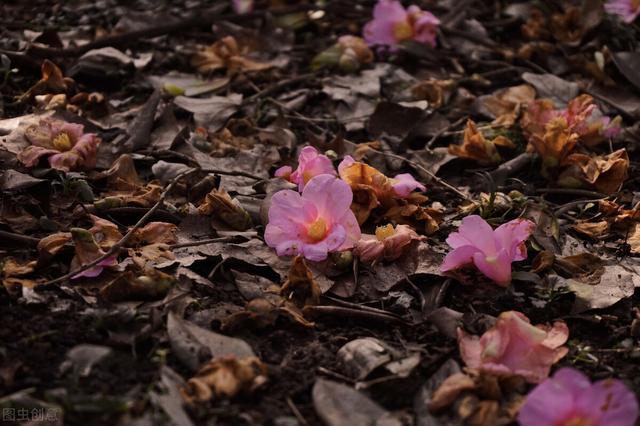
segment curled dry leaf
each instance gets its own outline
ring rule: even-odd
[[[273,326],[279,318],[286,318],[297,324],[307,328],[313,328],[315,324],[306,320],[302,312],[293,304],[285,300],[273,303],[266,299],[258,298],[247,303],[244,310],[230,315],[222,321],[222,330],[231,332],[240,328],[251,327],[260,329]]]
[[[94,179],[107,179],[107,186],[113,190],[122,191],[134,190],[142,186],[142,182],[139,177],[132,157],[128,154],[124,154],[115,160],[111,167],[107,170],[100,173],[95,176]]]
[[[520,108],[536,98],[536,90],[530,85],[524,84],[498,90],[491,95],[481,96],[477,101],[480,110],[494,119],[493,125],[509,127],[515,124],[520,114]]]
[[[287,279],[281,289],[282,296],[291,301],[300,308],[309,305],[316,305],[320,302],[320,297],[322,293],[318,285],[315,281],[312,273],[307,266],[303,256],[297,256],[294,259]]]
[[[472,120],[468,120],[464,133],[462,145],[449,145],[449,153],[456,156],[474,160],[483,165],[492,165],[500,163],[502,159],[497,149],[497,146],[509,148],[515,148],[514,142],[503,136],[498,136],[492,140],[487,140],[482,133],[478,130],[476,125]]]
[[[184,388],[180,389],[182,397],[189,404],[208,402],[214,398],[232,398],[242,393],[249,394],[266,383],[268,370],[266,366],[255,356],[240,358],[233,356],[226,356],[213,359],[202,366],[195,376],[189,380]]]
[[[558,179],[558,183],[563,186],[574,187],[584,183],[600,192],[608,195],[617,192],[624,182],[628,175],[629,163],[629,159],[626,149],[620,149],[609,154],[601,156],[591,156],[584,154],[572,154],[566,160],[571,166],[562,173]]]
[[[470,377],[463,373],[455,373],[444,380],[433,394],[429,403],[429,409],[432,413],[436,413],[450,406],[459,396],[464,391],[476,388],[476,382]]]
[[[609,223],[606,221],[590,222],[587,221],[583,222],[579,222],[571,226],[573,229],[591,238],[597,239],[605,235],[609,232]]]
[[[58,66],[46,58],[41,65],[41,72],[42,76],[40,80],[19,98],[19,101],[24,102],[29,100],[38,95],[57,93],[67,93],[71,91],[75,84],[73,79],[64,77],[63,73]]]
[[[75,249],[75,256],[71,262],[70,270],[75,270],[103,256],[106,252],[102,250],[95,240],[93,234],[88,230],[80,228],[71,228],[71,234]],[[95,266],[72,277],[72,279],[83,277],[93,278],[97,276],[103,271],[105,267],[115,266],[117,263],[117,256],[113,255],[103,260]]]
[[[248,229],[253,225],[249,214],[241,205],[238,200],[232,199],[228,193],[223,189],[213,189],[205,198],[203,202],[198,208],[199,214],[210,215],[221,220],[235,230],[240,231],[244,231]]]
[[[265,70],[274,67],[274,64],[255,61],[245,56],[248,54],[248,49],[240,46],[234,37],[228,36],[219,40],[213,44],[203,48],[192,57],[191,61],[191,65],[195,67],[199,73],[205,74],[222,69],[226,69],[229,74],[234,74],[242,72],[253,72]]]
[[[31,289],[37,286],[38,283],[45,281],[42,279],[33,279],[25,277],[34,272],[36,267],[36,261],[21,262],[11,257],[5,257],[0,264],[1,280],[2,284],[10,294],[18,295],[21,287],[25,287]]]

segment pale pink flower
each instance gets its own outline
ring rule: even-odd
[[[568,338],[569,332],[567,325],[561,321],[554,322],[553,326],[543,325],[533,326],[525,315],[515,310],[501,313],[495,325],[484,333],[481,337],[470,335],[458,327],[458,341],[461,357],[468,367],[499,376],[506,376],[519,375],[532,383],[539,383],[548,377],[551,366],[565,356],[569,350],[564,345]]]
[[[265,230],[265,241],[270,247],[274,247],[279,256],[288,256],[301,255],[312,261],[324,261],[330,252],[336,252],[352,248],[360,238],[361,234],[358,223],[350,207],[353,195],[350,187],[344,182],[329,174],[323,174],[312,178],[307,184],[301,194],[290,190],[282,190],[273,195],[268,215],[269,222]]]
[[[436,31],[440,21],[430,12],[421,10],[418,6],[412,5],[406,10],[398,0],[379,0],[373,11],[373,20],[366,24],[363,31],[365,40],[369,45],[383,45],[395,49],[399,43],[408,40],[414,40],[435,47],[436,43]]]
[[[48,156],[48,162],[52,168],[65,171],[94,168],[96,163],[96,152],[100,139],[94,133],[84,133],[84,125],[71,123],[53,119],[43,119],[39,124],[28,127],[25,132],[25,136],[32,144],[19,153],[17,159],[28,167],[35,167],[42,156]]]
[[[634,21],[640,13],[640,1],[636,0],[610,0],[605,3],[604,7],[606,12],[610,14],[618,15],[626,23],[630,23]]]
[[[275,176],[286,179],[293,183],[298,184],[299,191],[303,190],[307,182],[314,177],[322,174],[337,175],[331,160],[326,155],[320,154],[313,146],[306,146],[301,151],[298,158],[298,167],[295,171],[289,166],[284,166],[275,171]]]
[[[254,2],[253,0],[232,0],[232,7],[234,11],[238,14],[245,14],[250,12],[253,10]]]
[[[574,368],[562,368],[530,392],[519,412],[518,421],[523,426],[634,426],[639,414],[638,402],[634,393],[627,388],[622,381],[614,379],[607,379],[591,383],[587,376]]]
[[[511,282],[511,262],[516,261],[526,260],[527,254],[526,247],[524,243],[536,227],[534,223],[526,219],[516,219],[502,225],[495,230],[483,219],[477,215],[472,215],[464,218],[457,232],[451,233],[446,241],[453,249],[445,258],[441,268],[443,272],[454,270],[473,264],[485,275],[499,285],[506,286]]]
[[[389,225],[377,227],[374,235],[363,234],[361,238],[357,243],[353,252],[364,262],[373,262],[382,259],[389,261],[395,260],[402,256],[412,241],[420,239],[420,236],[410,227],[406,225],[398,225],[394,228],[390,223]]]

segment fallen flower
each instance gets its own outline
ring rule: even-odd
[[[436,31],[440,22],[431,12],[421,10],[417,5],[411,5],[406,10],[398,0],[379,0],[373,11],[373,20],[366,24],[363,31],[365,41],[370,45],[381,45],[390,47],[392,50],[396,49],[398,44],[404,41],[412,40],[435,47],[436,43]]]
[[[347,184],[331,175],[323,174],[310,179],[301,194],[290,190],[279,191],[272,198],[268,215],[269,222],[265,230],[265,241],[270,247],[274,247],[279,256],[303,255],[307,259],[313,261],[321,261],[326,259],[329,252],[336,252],[352,248],[360,238],[360,229],[357,221],[350,208],[353,196],[352,192]]]
[[[323,51],[314,57],[311,64],[312,69],[316,70],[323,68],[337,68],[345,72],[353,72],[358,70],[362,65],[367,64],[373,61],[373,53],[362,38],[356,36],[346,35],[338,38],[337,43]]]
[[[302,191],[307,183],[314,177],[319,175],[326,174],[335,176],[336,172],[330,159],[325,155],[319,153],[313,146],[306,146],[301,151],[298,158],[298,167],[294,172],[290,166],[284,166],[275,171],[275,176],[283,178],[298,185],[300,191]]]
[[[73,170],[94,168],[96,163],[96,153],[100,140],[95,133],[84,133],[84,125],[69,123],[59,120],[46,118],[42,120],[36,125],[29,126],[24,133],[31,145],[18,154],[18,160],[28,167],[35,167],[42,156],[47,156],[50,167],[67,172]]]
[[[382,258],[387,261],[392,261],[398,259],[406,250],[412,241],[420,239],[420,236],[410,227],[406,225],[398,225],[395,227],[390,224],[383,226],[376,227],[375,235],[369,235],[363,234],[361,238],[356,245],[354,252],[363,262],[374,262]]]
[[[626,23],[632,23],[637,17],[640,13],[640,3],[636,0],[610,0],[605,3],[604,8],[607,13],[617,15]]]
[[[591,383],[588,377],[576,369],[570,368],[562,368],[530,392],[520,410],[517,421],[523,426],[551,425],[574,426],[582,425],[595,426],[634,426],[638,417],[638,402],[634,393],[627,388],[622,381],[614,379],[606,379]]]
[[[80,228],[73,228],[70,230],[75,249],[76,256],[72,259],[70,267],[72,271],[92,262],[106,253],[99,247],[90,231]],[[95,266],[77,274],[70,278],[75,279],[82,277],[96,277],[101,274],[105,267],[113,266],[117,265],[117,256],[113,255],[108,257],[100,262]]]
[[[461,357],[468,367],[499,376],[521,375],[530,383],[539,383],[548,377],[551,366],[565,356],[569,349],[562,345],[567,341],[569,333],[567,325],[562,321],[555,322],[553,326],[543,325],[533,326],[524,314],[514,311],[509,311],[501,313],[495,325],[484,333],[481,337],[470,335],[458,327],[458,341]]]
[[[202,48],[194,54],[191,60],[191,65],[195,67],[199,73],[204,74],[210,73],[217,70],[226,69],[228,74],[236,74],[242,72],[254,72],[266,70],[274,67],[273,63],[259,62],[251,59],[247,57],[248,49],[241,47],[233,36],[226,36],[213,44]]]
[[[507,286],[511,280],[511,262],[520,261],[526,259],[527,255],[526,247],[524,243],[534,230],[535,225],[532,221],[525,219],[516,219],[506,223],[493,230],[489,224],[478,215],[472,215],[464,218],[457,232],[451,233],[446,241],[454,249],[445,256],[441,269],[444,273],[473,264],[486,276],[501,286]]]

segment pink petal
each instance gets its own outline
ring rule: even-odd
[[[94,134],[85,134],[80,137],[70,151],[79,155],[81,159],[79,166],[83,167],[86,169],[93,169],[96,164],[96,158],[97,148],[101,140]]]
[[[80,167],[82,159],[78,154],[72,151],[65,151],[67,152],[57,153],[54,155],[50,156],[48,160],[51,167],[55,169],[64,171],[66,172],[77,169]]]
[[[355,247],[354,254],[356,254],[362,262],[372,262],[380,259],[382,256],[384,250],[384,246],[382,242],[377,239],[374,235],[363,235],[361,239],[357,242]]]
[[[633,5],[631,0],[609,0],[604,6],[605,11],[610,14],[614,14],[620,16],[622,20],[626,23],[630,23],[634,21],[640,12],[640,7],[634,9]]]
[[[304,224],[315,219],[318,211],[310,211],[311,207],[309,203],[305,203],[299,193],[291,190],[281,190],[272,196],[268,214],[269,220],[269,224],[286,226],[292,224]]]
[[[478,253],[479,249],[474,246],[469,245],[456,248],[447,254],[441,266],[441,271],[445,272],[458,269],[463,267],[472,263],[474,254]]]
[[[27,167],[35,167],[38,163],[41,157],[56,154],[60,151],[49,149],[39,146],[34,145],[30,145],[23,150],[18,154],[17,159]]]
[[[511,282],[511,258],[506,250],[503,249],[499,251],[497,256],[487,257],[483,252],[476,252],[473,256],[474,265],[486,276],[499,285],[506,286]]]
[[[328,252],[336,251],[340,249],[344,243],[346,238],[346,231],[344,227],[340,224],[335,224],[330,231],[323,241],[326,245]]]
[[[234,10],[237,14],[245,14],[251,12],[253,9],[253,0],[232,0],[232,6]]]
[[[360,226],[352,210],[348,209],[338,221],[342,225],[345,230],[345,239],[343,243],[339,248],[340,251],[349,249],[353,248],[358,241],[361,237],[361,231]]]
[[[472,215],[464,218],[457,232],[450,234],[446,241],[454,249],[462,246],[469,245],[474,246],[484,253],[489,256],[496,255],[496,250],[492,227],[483,219],[477,215]]]
[[[498,248],[503,248],[507,250],[510,260],[515,261],[525,260],[527,256],[526,248],[522,243],[528,239],[535,229],[535,225],[532,221],[525,219],[516,219],[499,226],[494,232],[494,237]]]
[[[437,18],[431,13],[427,11],[422,11],[419,19],[415,22],[414,27],[415,34],[414,39],[419,42],[435,47],[436,45],[436,41],[437,29],[440,23],[439,19]]]
[[[612,379],[598,381],[587,390],[577,394],[576,411],[582,413],[586,413],[585,417],[592,419],[593,425],[602,425],[631,426],[635,425],[639,414],[638,402],[636,396],[621,381]]]
[[[309,260],[318,262],[326,260],[329,250],[325,241],[324,240],[317,243],[311,244],[303,244],[301,251],[305,258]]]
[[[275,246],[277,255],[282,257],[293,256],[297,255],[301,253],[302,243],[298,240],[283,240]],[[272,247],[275,245],[271,243],[267,243]],[[265,233],[265,241],[266,239],[266,231]]]
[[[523,426],[556,425],[571,417],[574,411],[574,405],[575,395],[571,387],[567,387],[565,380],[555,380],[559,373],[566,371],[573,373],[574,372],[580,376],[577,383],[579,383],[582,379],[586,379],[587,386],[589,383],[588,379],[580,373],[572,369],[560,369],[552,379],[548,379],[538,386],[528,395],[524,404],[519,411],[518,418],[519,423]]]
[[[275,171],[274,175],[277,177],[283,178],[288,180],[293,170],[291,166],[282,166]]]
[[[351,206],[353,196],[352,191],[348,184],[332,175],[325,174],[316,176],[309,181],[302,192],[302,198],[313,202],[318,210],[318,215],[327,221],[337,221],[344,216]]]
[[[373,14],[373,20],[366,24],[363,31],[363,36],[368,45],[380,45],[393,46],[397,45],[397,41],[395,37],[395,24],[407,20],[407,13],[398,0],[379,0],[374,9]]]
[[[413,190],[418,189],[422,191],[426,191],[426,187],[417,181],[415,179],[411,174],[405,173],[403,174],[399,174],[394,177],[393,182],[392,188],[396,195],[400,197],[404,198],[408,197]]]
[[[356,162],[350,155],[346,155],[343,159],[338,166],[338,172],[341,178],[344,178],[344,174],[345,170]]]
[[[470,368],[476,369],[481,367],[482,363],[481,356],[483,349],[479,337],[468,334],[459,327],[457,330],[460,355],[465,364]]]
[[[63,132],[68,134],[73,142],[77,142],[84,134],[84,126],[81,124],[71,123],[62,121],[58,123],[56,119],[52,127],[56,135]]]

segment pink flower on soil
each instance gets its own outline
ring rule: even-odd
[[[298,167],[294,172],[290,166],[284,166],[275,171],[275,176],[286,179],[293,183],[298,184],[300,192],[302,191],[309,180],[314,177],[322,174],[337,175],[331,160],[326,155],[320,154],[313,146],[306,146],[300,153],[298,160]]]
[[[483,219],[477,215],[472,215],[464,218],[457,232],[451,233],[446,241],[453,249],[445,258],[441,268],[443,272],[455,270],[472,264],[490,279],[502,286],[507,286],[511,280],[511,262],[525,260],[528,254],[524,243],[535,228],[535,224],[529,220],[523,219],[516,219],[502,225],[495,230]]]
[[[361,238],[356,244],[354,252],[363,262],[373,262],[382,258],[387,261],[392,261],[398,259],[405,251],[413,240],[420,239],[420,236],[410,227],[406,225],[397,225],[394,230],[393,225],[389,225],[377,227],[374,235],[363,234]]]
[[[436,31],[440,21],[430,12],[421,10],[418,6],[412,5],[406,10],[398,0],[379,0],[373,11],[373,20],[366,24],[363,31],[365,40],[369,45],[380,45],[389,46],[393,51],[399,43],[408,40],[414,40],[435,47],[436,43]]]
[[[636,0],[609,0],[604,6],[606,12],[610,14],[618,15],[626,23],[630,23],[634,21],[640,13],[640,1]]]
[[[96,163],[96,151],[100,140],[94,133],[83,133],[84,126],[53,119],[43,119],[39,124],[28,127],[25,132],[25,136],[32,143],[18,155],[18,160],[28,167],[35,167],[42,156],[47,156],[50,167],[67,172],[73,170],[94,168]]]
[[[620,380],[606,379],[593,383],[581,372],[572,368],[562,368],[530,392],[519,412],[518,421],[523,426],[635,426],[639,413],[638,402],[635,395]]]
[[[515,310],[501,313],[495,325],[484,333],[481,337],[470,335],[458,327],[458,341],[461,357],[468,367],[499,376],[521,375],[530,383],[539,383],[548,377],[551,366],[567,354],[568,349],[562,345],[567,341],[569,333],[567,325],[561,321],[555,322],[553,326],[543,325],[533,326],[525,315]]]
[[[352,248],[360,238],[361,234],[357,220],[350,208],[353,196],[350,186],[332,175],[324,174],[312,178],[307,184],[301,194],[290,190],[282,190],[273,195],[268,215],[269,222],[265,230],[265,241],[270,247],[274,247],[279,256],[288,256],[301,255],[312,261],[324,261],[330,252],[336,252]]]

